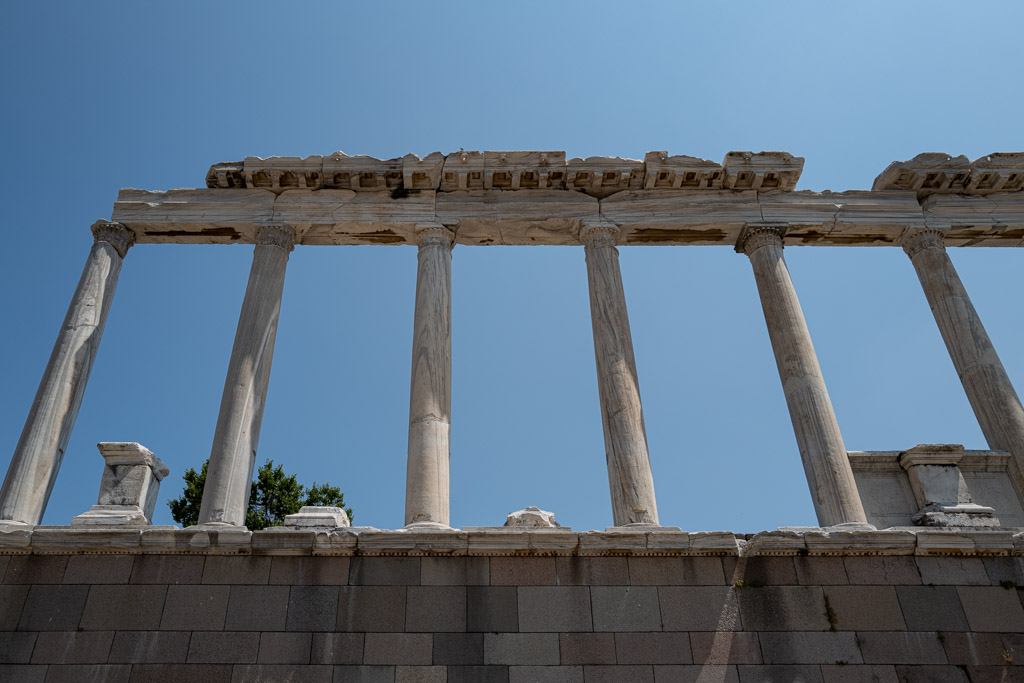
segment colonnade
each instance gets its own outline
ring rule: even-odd
[[[123,261],[135,233],[120,224],[101,220],[92,227],[95,241],[42,379],[0,493],[0,524],[39,525],[77,415]],[[819,525],[867,525],[833,407],[783,254],[785,223],[747,224],[735,248],[750,260]],[[291,225],[269,225],[257,229],[253,260],[226,377],[199,520],[200,525],[243,526],[268,386],[287,263],[297,237]],[[659,526],[637,373],[617,249],[620,228],[611,222],[585,220],[579,235],[586,259],[597,374],[614,525]],[[456,234],[446,225],[417,225],[418,260],[411,376],[405,522],[408,528],[448,528],[451,378],[451,256]],[[1017,471],[1024,471],[1024,409],[946,252],[941,228],[908,228],[900,240],[917,273],[955,367],[990,448],[1009,451]]]

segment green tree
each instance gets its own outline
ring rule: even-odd
[[[272,460],[268,459],[265,464],[259,467],[256,478],[251,485],[249,504],[246,515],[246,526],[251,530],[259,530],[271,526],[283,524],[285,515],[297,513],[301,506],[309,505],[343,507],[351,521],[353,517],[352,509],[344,506],[344,495],[339,488],[328,483],[318,484],[314,481],[309,488],[299,484],[295,475],[285,475],[282,464],[275,467]],[[183,475],[185,485],[181,498],[169,499],[168,503],[173,519],[184,527],[197,524],[209,462],[207,458],[198,474],[194,468],[189,468]]]

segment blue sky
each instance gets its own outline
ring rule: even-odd
[[[807,158],[799,189],[866,189],[889,162],[929,150],[978,156],[1024,148],[1024,84],[1019,69],[1024,6],[1018,2],[792,3],[388,3],[8,3],[0,30],[5,228],[0,286],[7,294],[0,359],[0,459],[6,467],[91,243],[90,223],[109,214],[119,188],[201,187],[209,164],[254,155],[367,154],[381,158],[463,149],[561,149],[571,156],[610,155],[638,158],[651,149],[721,160],[729,150],[784,150]],[[499,526],[510,510],[538,504],[575,529],[603,528],[611,522],[582,248],[458,247],[453,252],[452,523]],[[725,247],[628,247],[620,250],[661,521],[684,529],[752,531],[815,521],[748,261]],[[412,246],[298,247],[290,260],[259,456],[281,462],[304,482],[329,481],[342,488],[360,523],[395,529],[402,524],[415,263]],[[172,468],[160,498],[179,495],[181,472],[208,457],[231,345],[251,258],[251,246],[140,245],[130,250],[81,412],[44,521],[62,525],[94,503],[102,466],[97,441],[137,440],[149,447]],[[985,446],[907,257],[898,249],[804,247],[785,252],[849,450],[899,450],[925,441]],[[1024,250],[958,249],[951,255],[1018,391],[1024,390]],[[162,501],[155,522],[172,521]]]

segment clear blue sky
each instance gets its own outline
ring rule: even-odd
[[[21,2],[6,3],[0,36],[5,156],[0,187],[5,213],[0,287],[6,294],[0,362],[0,468],[5,470],[92,240],[88,225],[109,214],[119,188],[201,187],[209,164],[254,155],[367,154],[381,158],[459,150],[565,149],[569,156],[610,155],[638,158],[651,149],[721,160],[729,150],[784,150],[807,158],[799,189],[864,189],[889,162],[930,150],[977,156],[1024,149],[1024,86],[1019,60],[1024,7],[1020,2],[721,3],[521,2],[517,3]],[[452,522],[456,525],[501,525],[507,512],[531,504],[555,511],[559,522],[584,530],[611,524],[582,247],[456,247],[453,254]],[[748,260],[725,247],[627,247],[621,257],[661,520],[688,530],[726,529],[745,532],[815,521]],[[415,263],[412,246],[297,247],[290,261],[259,455],[282,463],[306,482],[326,480],[341,486],[360,523],[394,529],[402,524]],[[171,466],[155,521],[171,523],[164,499],[180,493],[182,471],[207,458],[253,247],[141,245],[129,251],[92,379],[44,522],[63,525],[95,502],[102,466],[98,441],[138,440]],[[899,450],[925,441],[985,446],[908,260],[898,248],[805,248],[785,252],[849,450]],[[958,249],[952,257],[1019,392],[1024,389],[1024,250]]]

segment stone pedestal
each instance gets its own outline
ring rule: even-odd
[[[96,445],[105,461],[97,503],[88,511],[72,519],[71,526],[135,526],[151,524],[161,480],[169,473],[167,466],[148,449],[136,442],[104,442]]]
[[[974,504],[958,465],[964,454],[964,446],[957,444],[920,444],[899,454],[899,463],[907,473],[911,486],[920,509],[912,518],[914,524],[921,526],[999,526],[999,521],[994,516],[994,508]]]
[[[0,492],[0,521],[36,525],[40,523],[73,429],[111,305],[123,259],[135,238],[133,232],[117,223],[98,221],[92,227],[94,243],[45,370]]]
[[[542,528],[557,527],[561,526],[555,521],[554,513],[543,510],[535,506],[527,506],[526,508],[509,513],[504,526],[518,528]]]
[[[329,528],[350,527],[349,517],[343,508],[327,506],[302,506],[297,514],[285,516],[284,526],[295,528]]]
[[[659,521],[632,342],[616,244],[618,227],[609,223],[590,223],[581,229],[580,240],[585,247],[591,314],[607,465],[615,526],[634,524],[658,525]]]
[[[210,459],[199,519],[200,524],[220,524],[244,526],[266,395],[268,386],[287,263],[295,242],[295,232],[288,226],[266,226],[259,229],[249,278],[230,359]]]
[[[405,524],[444,528],[449,526],[450,410],[451,398],[451,257],[455,233],[440,225],[427,225],[418,230],[418,260],[412,359],[405,515]]]
[[[772,346],[819,524],[826,527],[847,523],[868,524],[847,457],[847,453],[801,308],[783,256],[784,225],[748,225],[736,248],[747,255],[752,265]]]

